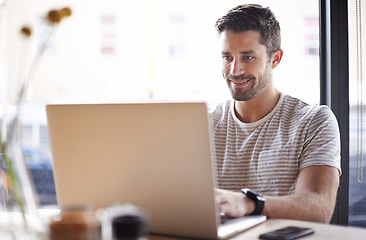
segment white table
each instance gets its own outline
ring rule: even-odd
[[[288,226],[309,227],[313,228],[316,232],[313,234],[300,239],[312,240],[353,240],[366,239],[366,228],[350,227],[335,225],[293,220],[273,219],[269,219],[264,222],[256,226],[230,238],[232,240],[244,240],[259,239],[259,235],[263,233],[279,229],[280,228]],[[47,240],[47,235],[45,232],[40,234],[28,233],[20,230],[15,232],[16,239],[23,240]],[[13,236],[9,233],[1,220],[1,216],[5,217],[4,213],[0,213],[0,240],[14,240]],[[154,235],[144,236],[144,239],[155,240],[178,240],[184,238],[177,238]],[[40,215],[45,222],[51,216],[58,213],[58,210],[47,210],[45,211],[40,211]]]
[[[313,228],[316,232],[314,234],[306,236],[299,239],[310,240],[355,240],[366,239],[366,228],[348,227],[336,225],[315,223],[311,222],[290,220],[276,219],[269,219],[264,222],[235,236],[230,238],[230,240],[258,240],[260,234],[271,231],[276,230],[280,228],[288,226],[309,227]],[[173,238],[154,235],[146,237],[150,240],[173,240],[184,239],[182,238]]]

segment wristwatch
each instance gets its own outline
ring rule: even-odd
[[[242,188],[241,191],[244,194],[250,199],[254,201],[255,203],[255,208],[254,212],[249,215],[259,215],[262,213],[264,206],[265,200],[267,199],[260,194],[248,188]]]

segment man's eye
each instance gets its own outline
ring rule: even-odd
[[[248,60],[253,60],[255,58],[251,56],[245,56],[245,59]]]
[[[227,61],[230,61],[231,60],[231,56],[222,56],[223,59]]]

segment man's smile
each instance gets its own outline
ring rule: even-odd
[[[232,76],[228,76],[227,79],[230,83],[232,87],[238,88],[238,87],[240,88],[246,86],[250,81],[254,79],[254,77],[250,77],[246,76],[246,77],[243,76],[239,77],[241,76],[236,77]]]
[[[252,80],[252,78],[249,79],[241,81],[230,79],[228,80],[235,84],[244,84]]]

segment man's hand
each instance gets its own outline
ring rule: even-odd
[[[219,202],[219,209],[221,214],[227,217],[233,217],[231,218],[242,217],[250,214],[254,211],[255,207],[255,203],[244,195],[242,192],[236,192],[225,190],[220,189],[216,189],[215,191],[216,195],[216,200],[218,204]]]

